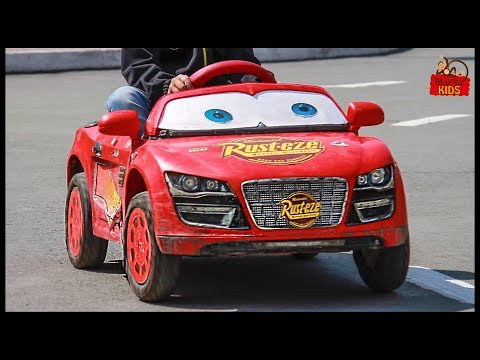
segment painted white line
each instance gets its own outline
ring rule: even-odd
[[[412,283],[425,289],[432,290],[445,296],[469,304],[475,304],[474,294],[475,290],[474,286],[465,282],[453,278],[443,274],[427,268],[416,266],[410,266],[407,277],[407,281]]]
[[[475,287],[472,285],[468,283],[455,279],[451,280],[446,280],[446,281],[459,286],[463,286],[462,287],[474,289]]]
[[[406,81],[378,81],[376,82],[356,83],[349,84],[329,85],[323,85],[320,87],[329,88],[358,88],[374,86],[384,86],[400,84],[406,83]]]
[[[414,120],[405,121],[392,124],[392,126],[415,126],[424,125],[430,123],[448,120],[459,118],[462,118],[472,116],[471,114],[447,114],[449,115],[434,116],[422,118]]]

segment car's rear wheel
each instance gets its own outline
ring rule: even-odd
[[[124,243],[125,269],[129,283],[133,291],[141,301],[148,302],[157,302],[165,299],[169,297],[174,289],[180,272],[181,260],[181,256],[164,254],[160,251],[156,242],[151,204],[148,192],[144,192],[135,196],[131,201],[128,208],[125,224],[124,235]]]
[[[315,258],[319,253],[317,252],[313,253],[299,253],[291,254],[291,255],[294,259],[301,260],[311,260]]]
[[[406,278],[409,266],[410,252],[410,243],[407,235],[407,240],[403,245],[375,250],[371,249],[354,250],[353,255],[357,268],[362,279],[367,286],[373,290],[379,292],[392,292],[401,286],[404,282]]]
[[[70,261],[75,268],[82,269],[88,269],[100,267],[104,262],[107,253],[108,245],[108,241],[93,235],[92,224],[92,214],[88,184],[84,173],[78,173],[72,177],[68,187],[65,212],[66,240],[66,245],[68,254]]]

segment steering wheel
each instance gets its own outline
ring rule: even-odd
[[[276,83],[276,80],[272,73],[261,66],[251,62],[240,60],[227,60],[208,65],[191,75],[190,79],[195,88],[199,88],[214,78],[222,75],[238,73],[242,74],[253,75],[260,79],[263,83]]]

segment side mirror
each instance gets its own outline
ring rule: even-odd
[[[353,131],[357,132],[361,127],[366,126],[372,126],[379,125],[383,123],[385,118],[383,109],[378,105],[374,103],[370,102],[357,101],[349,104],[347,112],[347,119]]]
[[[133,110],[121,110],[117,111],[114,111],[106,114],[101,117],[98,124],[100,133],[107,135],[116,136],[128,136],[134,140],[140,139],[140,121],[137,112]]]

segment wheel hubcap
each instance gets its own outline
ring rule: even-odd
[[[80,193],[78,188],[74,188],[71,193],[69,202],[68,213],[68,245],[73,256],[76,257],[80,254],[81,244],[83,237],[83,217],[81,200]]]
[[[128,222],[127,245],[127,257],[131,274],[137,283],[142,284],[146,282],[150,271],[152,256],[151,236],[148,227],[148,223],[143,211],[139,209],[134,209],[131,214]]]

